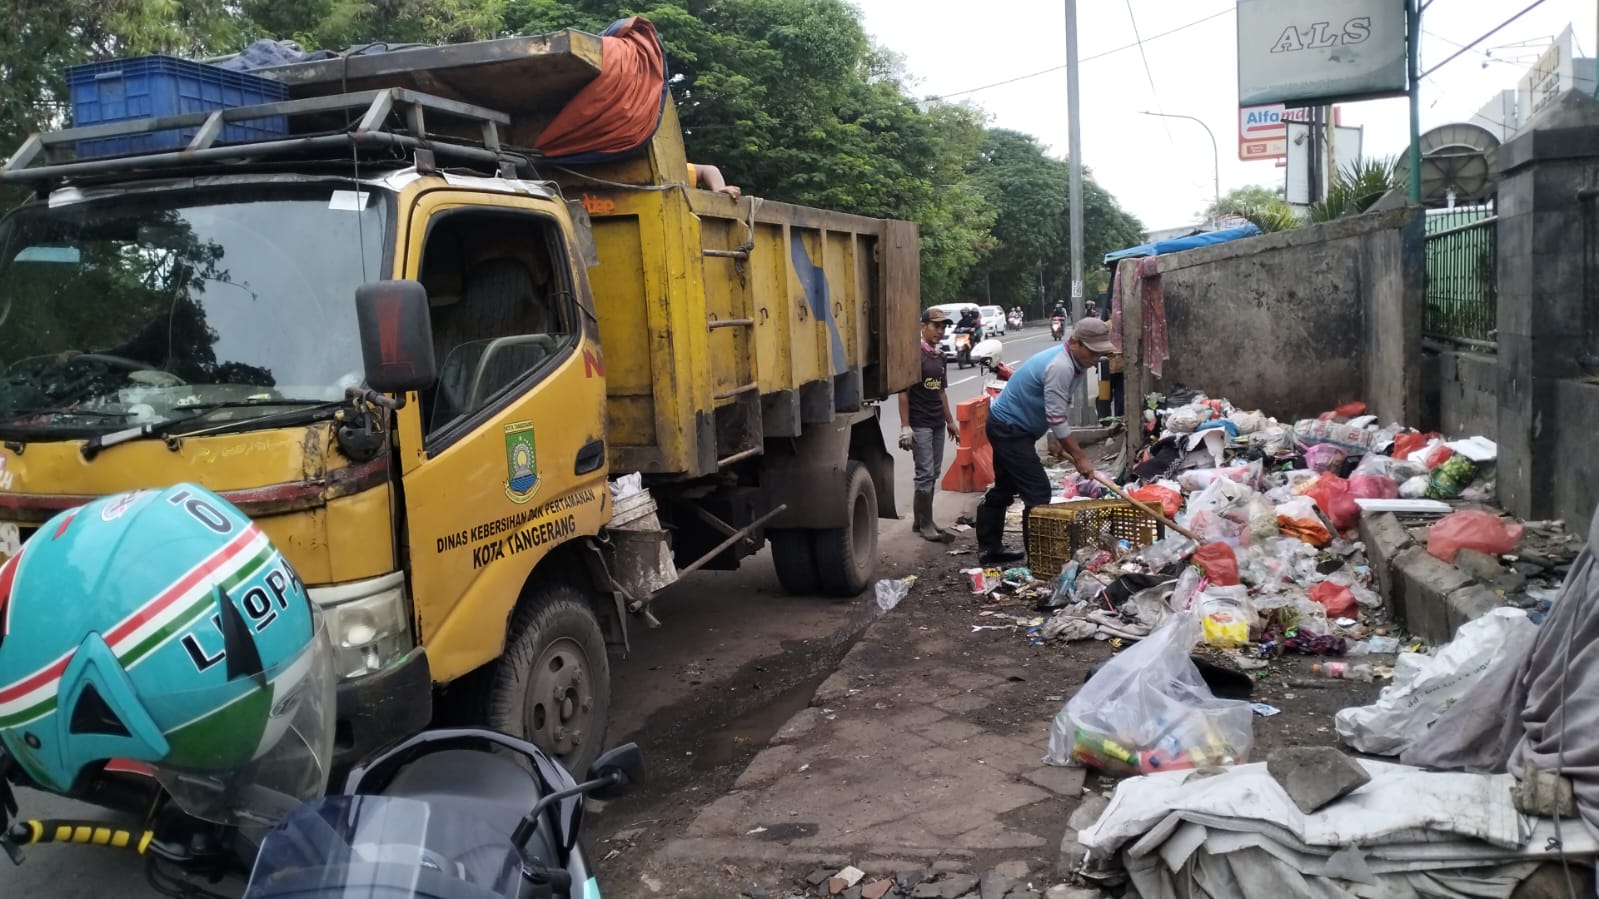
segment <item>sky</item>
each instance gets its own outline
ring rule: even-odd
[[[1241,162],[1238,158],[1235,0],[1079,0],[1077,15],[1083,161],[1095,178],[1150,229],[1192,224],[1212,198],[1215,184],[1210,138],[1195,121],[1142,116],[1143,110],[1192,115],[1211,129],[1218,147],[1220,191],[1251,184],[1282,185],[1285,173],[1272,161]],[[1005,0],[941,5],[922,0],[854,0],[877,42],[904,57],[914,95],[972,101],[990,114],[990,125],[1032,134],[1063,158],[1068,146],[1064,0]],[[1566,24],[1574,28],[1579,57],[1596,55],[1599,6],[1594,0],[1544,0],[1538,6],[1421,82],[1421,130],[1468,119],[1500,90],[1511,89]],[[1531,0],[1432,0],[1422,15],[1421,71],[1425,71],[1527,6]],[[1362,127],[1366,156],[1400,154],[1408,146],[1408,102],[1399,98],[1341,104],[1342,124]],[[970,90],[1056,66],[1059,70],[981,90]],[[1136,47],[1135,22],[1144,53]]]

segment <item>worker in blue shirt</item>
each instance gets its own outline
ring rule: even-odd
[[[1014,373],[991,405],[985,430],[992,449],[995,480],[978,506],[975,527],[981,563],[998,564],[1019,561],[1026,554],[1003,546],[1004,515],[1019,493],[1024,503],[1024,532],[1027,512],[1034,506],[1050,502],[1052,491],[1036,448],[1038,438],[1047,434],[1049,453],[1054,458],[1069,457],[1080,474],[1091,477],[1094,465],[1072,435],[1068,416],[1073,391],[1084,372],[1117,351],[1110,339],[1108,324],[1096,317],[1085,317],[1075,324],[1061,346],[1049,347],[1030,358]]]

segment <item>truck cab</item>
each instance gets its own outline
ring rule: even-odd
[[[481,723],[533,741],[577,771],[587,768],[603,741],[611,690],[607,653],[627,648],[630,620],[650,619],[654,587],[694,568],[732,568],[770,541],[781,581],[792,590],[857,595],[875,570],[876,518],[893,517],[892,462],[883,444],[874,404],[915,379],[916,227],[694,189],[673,108],[664,92],[659,129],[632,154],[558,172],[511,148],[602,73],[603,38],[570,32],[289,66],[267,74],[291,86],[291,101],[35,135],[7,161],[0,180],[30,188],[35,197],[0,221],[0,557],[18,556],[44,520],[97,496],[192,481],[217,491],[252,517],[290,560],[329,623],[341,676],[335,749],[342,768],[436,720]],[[184,126],[194,135],[181,152],[83,154],[85,142]],[[613,530],[611,477],[634,476],[659,508],[644,531]],[[229,121],[282,115],[292,139],[223,142]],[[660,542],[664,581],[629,577],[639,536]]]

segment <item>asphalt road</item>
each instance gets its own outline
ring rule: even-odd
[[[764,714],[760,709],[783,711],[786,697],[808,698],[805,684],[828,673],[866,621],[861,604],[820,597],[781,596],[766,550],[735,572],[696,572],[662,594],[653,606],[663,625],[657,630],[634,629],[631,654],[614,660],[611,741],[638,740],[649,760],[673,759],[677,767],[711,777],[738,768],[788,714]],[[29,848],[25,864],[15,868],[0,860],[0,895],[96,899],[107,895],[140,899],[159,896],[145,884],[142,860],[130,852],[96,847],[43,845]],[[23,818],[111,821],[101,809],[32,791],[18,792]],[[897,399],[888,401],[882,411],[885,440],[896,456],[896,501],[902,515],[908,518],[912,500],[912,470],[909,455],[896,449],[899,425]],[[885,577],[903,574],[905,540],[913,540],[906,520],[881,522],[880,553]],[[1050,344],[1047,325],[1041,324],[1003,337],[1005,361],[1016,365]],[[979,396],[987,379],[977,368],[964,369],[949,365],[949,391],[954,403]],[[682,801],[715,797],[685,773]],[[212,888],[226,894],[242,893],[242,882],[230,879]],[[606,829],[602,814],[594,818],[596,830]],[[955,455],[951,446],[945,453],[946,470]]]

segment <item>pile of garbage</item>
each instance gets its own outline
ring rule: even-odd
[[[1370,562],[1356,531],[1362,510],[1390,510],[1437,519],[1460,504],[1492,501],[1497,447],[1484,437],[1454,440],[1392,424],[1383,427],[1359,402],[1292,424],[1190,391],[1149,398],[1145,414],[1151,442],[1134,463],[1124,488],[1129,496],[1163,513],[1200,540],[1172,533],[1142,548],[1110,535],[1078,550],[1061,571],[971,571],[974,591],[1032,601],[1041,617],[1011,617],[1033,643],[1090,639],[1139,639],[1175,611],[1196,610],[1203,623],[1204,643],[1255,658],[1297,653],[1334,656],[1394,653],[1401,645],[1390,630]],[[1439,523],[1440,547],[1467,546],[1505,553],[1519,535],[1450,516]],[[1056,504],[1108,498],[1106,485],[1068,469],[1055,469]]]

